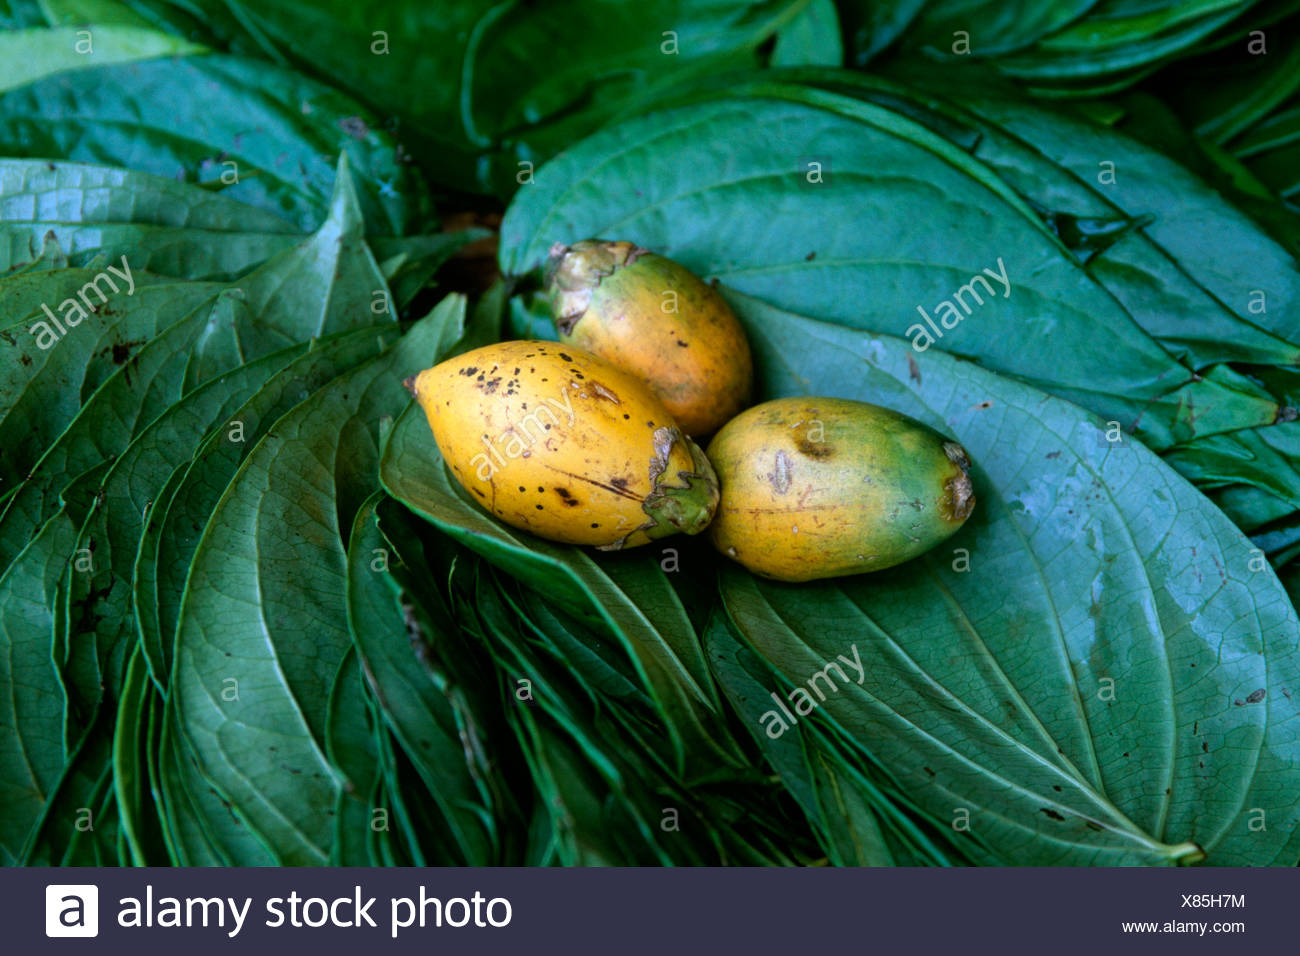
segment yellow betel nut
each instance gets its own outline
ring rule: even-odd
[[[510,341],[483,347],[442,362],[405,381],[427,416],[435,440],[452,475],[489,512],[506,523],[550,540],[615,549],[636,546],[673,533],[697,534],[708,525],[718,502],[717,480],[703,452],[683,434],[662,404],[636,378],[581,350],[551,341]]]
[[[559,243],[552,246],[546,270],[547,289],[560,339],[601,357],[644,380],[689,436],[709,435],[746,406],[751,393],[753,370],[750,348],[738,319],[717,291],[680,264],[630,242],[587,239],[567,246]]]
[[[722,499],[709,533],[716,548],[757,574],[778,580],[798,582],[884,569],[916,557],[955,533],[970,515],[975,503],[965,449],[921,423],[885,408],[842,398],[780,398],[751,408],[725,425],[706,451],[718,477]]]

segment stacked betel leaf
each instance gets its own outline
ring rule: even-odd
[[[1294,2],[865,3],[800,0],[572,4],[562,19],[529,4],[393,2],[383,15],[337,1],[48,3],[0,4],[0,334],[0,862],[12,864],[211,864],[1295,865],[1299,861],[1300,425],[1300,229],[1290,174]],[[586,237],[632,240],[716,283],[754,350],[753,400],[798,410],[810,395],[869,403],[909,417],[964,448],[978,505],[958,532],[925,555],[876,573],[787,584],[720,558],[705,536],[662,538],[616,553],[550,542],[500,521],[447,470],[403,378],[502,340],[555,338],[543,271],[553,245]],[[497,274],[448,223],[492,223],[503,210]],[[1180,92],[1198,74],[1223,87],[1222,99]]]
[[[1293,3],[1250,0],[1053,0],[1044,3],[1031,0],[931,0],[925,3],[901,2],[883,5],[907,16],[907,27],[897,38],[904,54],[948,64],[981,60],[1038,95],[1052,98],[1106,95],[1134,84],[1177,58],[1251,36],[1261,43],[1264,29],[1295,8]],[[872,45],[855,51],[862,61],[874,52]]]
[[[614,228],[718,281],[755,345],[760,395],[831,394],[885,404],[956,437],[973,459],[976,495],[987,504],[947,546],[892,572],[792,590],[725,571],[720,592],[732,626],[788,684],[797,686],[854,647],[868,664],[863,682],[824,701],[808,720],[830,717],[864,761],[879,760],[930,815],[943,820],[965,807],[990,859],[1045,863],[1211,858],[1277,862],[1295,857],[1291,837],[1259,838],[1244,807],[1262,807],[1261,771],[1282,787],[1297,740],[1295,706],[1286,693],[1297,669],[1295,612],[1264,554],[1180,474],[1215,492],[1244,524],[1250,510],[1300,514],[1294,481],[1300,434],[1287,381],[1299,356],[1296,262],[1251,221],[1164,157],[1083,118],[994,97],[955,102],[915,88],[838,71],[797,70],[732,79],[594,135],[545,167],[546,181],[519,193],[502,226],[504,270],[521,274],[540,265],[551,243],[573,235],[608,235]],[[776,131],[718,163],[723,148],[757,128]],[[1291,814],[1285,798],[1263,814]],[[1231,741],[1251,740],[1248,760]]]

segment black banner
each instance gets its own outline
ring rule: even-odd
[[[1296,941],[1296,870],[1228,869],[740,869],[498,870],[404,869],[66,869],[14,869],[0,872],[5,951],[74,952],[82,938],[87,951],[106,944],[116,952],[147,953],[268,953],[306,944],[330,952],[358,946],[495,955],[528,950],[627,954],[797,952],[833,946],[929,953],[946,946],[996,948],[1000,952],[1190,952],[1273,945],[1290,952]]]

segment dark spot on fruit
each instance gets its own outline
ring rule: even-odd
[[[535,505],[536,510],[544,510],[544,506],[542,504],[539,504]]]
[[[468,367],[460,370],[459,374],[463,376],[469,377],[477,374],[479,370],[478,367]]]
[[[579,501],[573,497],[570,491],[566,488],[557,487],[555,490],[565,505],[570,507],[578,505]]]
[[[525,486],[518,486],[518,490],[522,493],[526,491],[526,490]]]
[[[613,486],[621,490],[626,490],[628,486],[629,480],[626,478],[621,477],[619,478],[611,478],[609,483]]]
[[[561,352],[559,356],[563,361],[568,362],[572,362],[573,360],[571,356],[565,353]]]
[[[545,491],[545,490],[544,486],[538,486],[538,492],[541,493]]]
[[[475,492],[478,496],[482,498],[486,498],[486,496],[481,490],[476,488]]]
[[[630,419],[630,415],[628,414],[624,414],[623,417],[626,420]]]
[[[596,522],[592,522],[590,528],[595,529],[599,528],[600,524]]]
[[[776,453],[773,471],[767,474],[766,478],[777,494],[783,495],[788,492],[791,482],[791,465],[788,457],[782,449]]]
[[[818,460],[825,460],[834,456],[834,449],[828,442],[815,442],[805,437],[800,437],[796,442],[796,448],[802,455]]]
[[[686,342],[679,339],[675,343],[680,347],[688,347]]]

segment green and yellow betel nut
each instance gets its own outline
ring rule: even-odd
[[[592,352],[644,380],[688,435],[709,435],[748,404],[753,380],[752,358],[745,334],[731,309],[716,290],[680,264],[630,242],[587,239],[568,245],[557,243],[551,248],[546,273],[556,327],[562,341]]]
[[[751,408],[728,423],[712,440],[707,453],[720,482],[721,501],[709,535],[719,550],[753,572],[779,580],[797,582],[884,569],[916,557],[957,532],[975,507],[967,455],[961,446],[919,422],[885,408],[842,398],[780,398]]]

